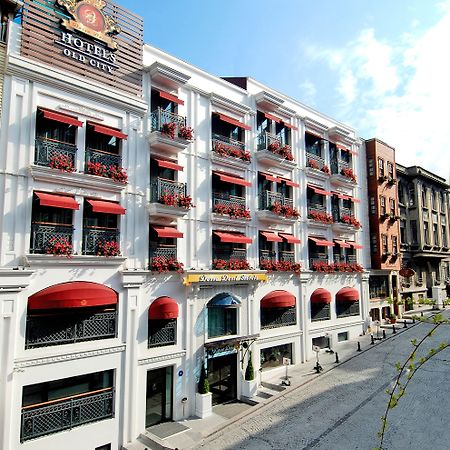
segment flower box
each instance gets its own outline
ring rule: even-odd
[[[184,269],[183,264],[176,259],[162,256],[158,256],[153,258],[152,259],[149,266],[149,270],[160,273],[169,272],[174,272],[183,273]]]
[[[67,172],[70,173],[75,171],[72,160],[68,155],[66,155],[58,153],[52,156],[49,163],[49,167],[53,169],[57,169],[63,172]]]
[[[352,181],[354,183],[356,183],[356,176],[351,168],[345,168],[341,170],[341,174],[345,177]]]
[[[255,396],[257,392],[257,386],[258,388],[257,380],[255,379],[250,381],[246,379],[242,380],[241,389],[241,396],[248,398],[251,398]]]
[[[213,393],[209,392],[204,394],[196,393],[195,404],[195,415],[200,418],[204,418],[209,417],[212,413],[212,394]]]
[[[103,256],[107,257],[120,256],[120,248],[119,244],[115,241],[100,241],[98,244],[97,252],[97,256]]]
[[[308,216],[308,218],[316,222],[320,222],[326,224],[332,224],[334,221],[332,216],[331,215],[324,212],[315,211],[311,211]]]
[[[251,217],[250,210],[244,206],[234,205],[215,204],[212,212],[222,215],[227,215],[233,218],[239,218],[250,219]]]
[[[163,204],[168,206],[179,207],[189,209],[196,206],[192,202],[192,197],[178,194],[172,194],[168,192],[164,192],[159,199],[159,202]]]
[[[65,256],[68,258],[72,258],[73,249],[72,244],[65,238],[52,237],[48,242],[46,249],[46,253],[56,256]]]
[[[275,262],[268,260],[262,260],[260,263],[260,269],[265,270],[269,272],[293,272],[299,274],[301,271],[301,264],[289,261],[281,261]]]
[[[296,219],[300,217],[300,215],[298,211],[294,208],[286,205],[281,205],[281,203],[279,202],[274,202],[269,208],[270,211],[277,215],[283,216],[287,218],[292,218]]]
[[[249,264],[246,260],[234,259],[226,260],[222,259],[213,259],[212,268],[214,270],[247,270],[251,269]]]

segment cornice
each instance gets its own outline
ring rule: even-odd
[[[85,255],[71,255],[71,257],[49,255],[45,254],[26,254],[23,258],[23,265],[26,267],[38,268],[42,266],[64,265],[73,266],[84,266],[88,267],[95,266],[121,266],[128,258],[119,256],[110,257]]]
[[[337,324],[335,323],[328,326],[317,328],[310,328],[309,331],[309,335],[314,335],[318,333],[333,331],[338,329],[347,328],[350,326],[363,325],[364,321],[359,319],[359,320],[351,322],[346,322],[341,324]]]
[[[186,356],[186,351],[181,351],[174,353],[170,354],[166,354],[152,357],[144,358],[138,360],[138,365],[146,365],[158,362],[161,362],[181,358]]]
[[[230,100],[215,93],[211,93],[210,98],[212,105],[222,108],[238,115],[243,116],[252,110],[248,107]]]
[[[179,87],[186,84],[190,80],[190,76],[183,73],[157,61],[151,65],[145,68],[144,67],[144,71],[149,73],[152,79],[159,81],[164,84],[168,84],[174,87]]]
[[[297,332],[293,332],[280,335],[280,334],[275,335],[271,336],[267,336],[262,338],[258,338],[256,341],[257,344],[263,344],[271,342],[276,341],[295,338],[303,335],[303,331],[295,331]]]

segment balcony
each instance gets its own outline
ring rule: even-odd
[[[239,248],[234,248],[230,250],[222,250],[218,248],[213,249],[213,264],[212,266],[213,270],[246,270],[250,269],[249,265],[247,261],[247,250]]]
[[[318,265],[322,265],[324,264],[328,265],[329,264],[328,255],[326,254],[315,254],[309,258],[310,268],[312,270],[317,270],[313,267],[318,264]]]
[[[212,142],[212,159],[218,158],[222,161],[224,160],[233,164],[245,167],[250,163],[251,159],[250,152],[246,151],[245,144],[242,142],[217,134],[213,133]]]
[[[61,156],[64,157],[67,163],[67,169],[63,171],[71,172],[75,170],[77,147],[73,144],[65,143],[50,139],[36,138],[35,141],[35,153],[34,164],[41,166],[49,167],[53,166],[56,159]],[[71,166],[72,170],[69,170]]]
[[[299,217],[299,213],[293,208],[293,199],[286,197],[281,193],[269,191],[262,191],[259,196],[259,210],[256,212],[259,219],[267,222],[282,223],[290,222],[291,223],[295,222]]]
[[[83,242],[82,253],[85,255],[114,256],[120,256],[120,250],[118,246],[120,239],[120,232],[116,229],[107,229],[99,227],[85,227],[83,230]],[[114,247],[114,251],[111,250],[112,254],[104,254],[109,252],[105,249],[105,243],[112,243],[111,247]]]
[[[188,199],[186,193],[187,191],[186,184],[157,177],[156,181],[152,181],[150,188],[150,200],[149,211],[152,216],[167,218],[172,218],[183,217],[188,211],[191,205],[189,201],[189,206],[185,206]]]
[[[63,316],[50,315],[42,317],[38,316],[37,317],[29,316],[27,318],[26,337],[25,348],[29,349],[95,340],[112,338],[116,337],[117,311],[101,312],[92,314]]]
[[[347,162],[340,160],[332,160],[331,163],[331,173],[330,182],[337,186],[347,186],[354,185],[357,181],[350,164]]]
[[[33,223],[31,226],[31,234],[30,253],[37,254],[44,254],[49,253],[54,254],[52,251],[56,243],[61,243],[70,245],[70,255],[72,252],[73,225],[65,225],[50,223]]]
[[[213,193],[212,206],[212,219],[213,223],[242,225],[242,220],[247,221],[251,219],[250,211],[246,207],[246,199],[242,197],[232,195],[224,193]]]
[[[334,263],[357,264],[357,259],[356,255],[333,255],[333,259]]]
[[[183,264],[177,260],[177,250],[176,245],[162,245],[154,248],[150,248],[150,253],[149,270],[151,271],[160,273],[165,272],[183,272]]]
[[[332,226],[333,230],[340,232],[353,232],[360,229],[361,225],[358,220],[354,216],[353,211],[349,208],[339,207],[341,208],[333,208],[333,218],[334,222]]]
[[[259,254],[260,264],[261,266],[261,263],[268,262],[275,263],[277,260],[275,251],[267,250],[260,250]]]
[[[76,395],[59,400],[53,400],[35,405],[26,406],[22,408],[21,421],[21,442],[47,435],[74,428],[86,424],[114,417],[114,395],[113,388],[106,388],[95,391]]]
[[[111,166],[121,167],[122,162],[120,156],[116,154],[94,149],[90,148],[86,148],[86,158],[85,173],[92,173],[89,169],[89,163],[93,164],[97,163],[108,168]]]
[[[307,148],[306,150],[306,173],[311,176],[317,178],[322,179],[326,179],[330,174],[330,169],[325,163],[325,159],[313,153],[309,153]]]
[[[170,153],[175,154],[185,149],[190,144],[190,140],[183,137],[183,132],[186,128],[186,118],[177,114],[158,108],[151,113],[150,122],[151,131],[149,137],[149,141],[153,151],[154,150],[162,154]]]
[[[277,136],[267,132],[265,132],[258,136],[258,150],[256,154],[256,157],[258,161],[269,166],[277,166],[283,168],[293,168],[297,165],[293,159],[291,147],[283,144]]]
[[[174,320],[149,320],[149,327],[148,348],[161,347],[161,346],[176,345],[176,340],[177,322],[175,318]]]
[[[301,264],[295,262],[295,253],[292,251],[282,251],[278,252],[278,259],[276,252],[268,250],[260,250],[259,259],[260,269],[269,271],[270,272],[292,272],[299,273],[301,269]]]
[[[325,227],[333,223],[333,217],[327,213],[327,209],[326,206],[318,204],[308,204],[307,208],[309,223],[314,226]]]

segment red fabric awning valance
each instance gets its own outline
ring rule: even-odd
[[[318,304],[318,303],[323,304],[323,303],[330,304],[332,299],[331,294],[329,291],[323,288],[317,288],[312,294],[310,299],[311,303]]]
[[[162,167],[170,169],[177,171],[182,171],[184,170],[183,166],[179,165],[174,162],[158,159],[154,158],[157,163],[159,167]]]
[[[302,241],[298,238],[290,234],[280,233],[279,232],[279,236],[291,244],[300,244],[301,242]]]
[[[288,179],[282,178],[281,177],[282,182],[283,180],[287,186],[289,186],[299,188],[300,186],[299,184]]]
[[[328,241],[322,238],[310,237],[309,238],[309,239],[316,243],[319,246],[327,246],[331,247],[334,246],[334,243],[330,241]]]
[[[355,249],[362,249],[365,247],[354,242],[348,241],[346,242]]]
[[[168,100],[178,104],[180,105],[184,105],[184,101],[180,99],[176,96],[171,94],[164,91],[159,91],[159,93],[160,97]]]
[[[219,119],[223,121],[231,124],[241,128],[245,130],[251,130],[251,126],[246,125],[235,119],[226,115],[222,114],[219,113]]]
[[[311,189],[316,193],[322,195],[324,195],[329,196],[333,194],[330,192],[315,186],[311,185],[307,185],[307,187]]]
[[[87,201],[92,207],[92,211],[94,212],[114,214],[118,215],[122,215],[126,213],[126,209],[125,209],[119,204],[114,202],[101,200],[92,200],[88,199]]]
[[[242,233],[234,233],[222,232],[214,231],[214,234],[222,241],[220,242],[236,243],[252,244],[252,239],[246,236]]]
[[[149,308],[148,316],[150,320],[161,320],[174,319],[178,318],[179,312],[178,304],[173,298],[166,296],[161,296],[153,301]]]
[[[332,195],[334,195],[341,199],[350,199],[350,197],[344,194],[336,192],[332,192]]]
[[[357,199],[353,197],[349,197],[349,200],[353,202],[354,203],[361,203],[361,200]]]
[[[274,232],[260,231],[261,235],[265,237],[267,241],[274,242],[282,242],[282,238],[275,233]]]
[[[298,129],[296,126],[292,125],[289,123],[283,121],[283,125],[288,128],[295,130],[299,130]]]
[[[359,292],[354,288],[348,287],[344,287],[337,292],[336,297],[336,302],[354,302],[359,301]]]
[[[159,238],[183,238],[183,233],[182,233],[175,228],[173,227],[157,226],[153,226],[152,224],[152,227],[157,234]]]
[[[110,127],[94,123],[89,123],[93,128],[95,132],[109,136],[111,136],[126,140],[127,138],[127,134],[122,133],[120,130]]]
[[[50,119],[56,121],[78,127],[82,127],[83,126],[83,122],[79,121],[76,117],[71,116],[54,111],[48,110],[43,108],[39,108],[39,109],[43,114],[44,118]]]
[[[262,173],[260,174],[266,178],[266,180],[274,182],[278,182],[280,181],[276,176],[266,173]]]
[[[272,120],[278,123],[282,122],[283,121],[279,118],[268,113],[264,113],[264,115],[267,119]]]
[[[282,290],[274,290],[264,296],[261,300],[261,308],[265,309],[268,308],[290,308],[296,306],[296,299],[294,295],[286,291]]]
[[[335,241],[340,247],[345,248],[350,248],[350,244],[349,244],[342,240],[335,239]]]
[[[213,173],[219,176],[220,180],[226,182],[233,184],[241,185],[247,187],[251,187],[252,183],[242,178],[230,175],[225,174],[220,172],[214,171]]]
[[[118,294],[112,289],[106,286],[97,283],[77,281],[79,282],[68,282],[55,285],[44,289],[30,296],[28,300],[28,310],[58,309],[87,307],[98,306],[115,305],[118,301]]]
[[[79,203],[77,203],[73,197],[69,196],[58,195],[40,192],[35,192],[35,193],[39,200],[40,206],[46,206],[66,209],[79,210]]]

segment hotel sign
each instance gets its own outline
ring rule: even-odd
[[[260,272],[252,273],[232,273],[228,272],[219,274],[211,273],[204,273],[206,274],[199,273],[189,274],[183,279],[183,283],[186,287],[194,283],[210,283],[233,282],[266,282],[268,278],[266,273],[258,273]]]

